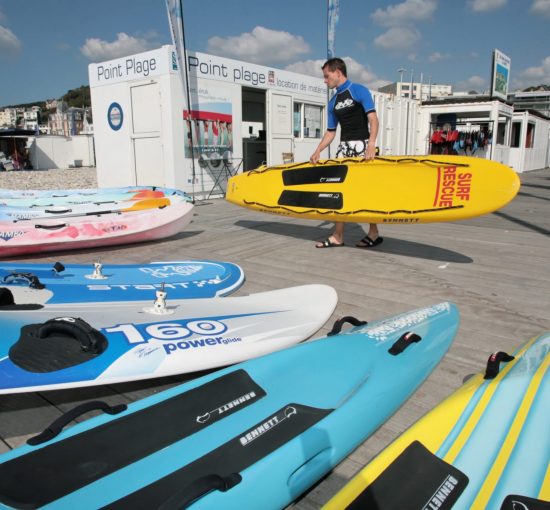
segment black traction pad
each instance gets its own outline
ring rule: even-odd
[[[6,462],[0,466],[0,502],[16,508],[36,508],[56,500],[76,490],[116,471],[201,430],[227,416],[234,413],[264,397],[267,393],[243,370],[237,370],[207,383],[141,410],[118,417],[106,423]]]
[[[351,504],[347,506],[347,510],[419,510],[435,508],[439,510],[450,510],[469,482],[467,476],[451,465],[445,462],[433,454],[418,441],[414,441],[380,474],[378,478],[361,493]]]
[[[283,182],[285,186],[314,184],[330,184],[343,183],[346,179],[348,168],[346,165],[330,165],[324,166],[323,165],[311,167],[285,170],[282,172],[283,178]]]
[[[99,356],[107,347],[107,339],[98,331],[90,327],[90,334],[102,348],[96,349],[84,350],[81,343],[73,334],[66,332],[56,332],[44,336],[40,335],[40,330],[45,324],[40,323],[27,325],[22,327],[20,337],[11,347],[9,351],[9,359],[20,368],[29,372],[38,373],[47,373],[64,369],[84,363]]]
[[[550,501],[545,501],[524,496],[518,495],[508,495],[504,500],[499,510],[550,510]]]
[[[305,208],[338,210],[343,208],[343,194],[339,192],[312,192],[288,190],[283,190],[278,201],[278,205],[283,206],[301,207]]]
[[[297,404],[288,404],[252,427],[204,456],[163,478],[104,507],[108,509],[128,510],[160,508],[164,510],[177,510],[181,509],[188,493],[193,492],[193,485],[203,477],[214,474],[224,477],[240,472],[265,457],[315,424],[332,412],[332,409],[320,409]]]

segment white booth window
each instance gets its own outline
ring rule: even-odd
[[[322,118],[323,106],[295,102],[293,110],[293,133],[295,138],[314,138],[318,139],[322,137]]]
[[[525,147],[528,148],[533,148],[534,146],[535,127],[535,123],[528,123],[527,127],[526,140]]]
[[[513,121],[512,126],[511,147],[515,148],[519,148],[520,146],[521,132],[521,127],[522,123],[520,122],[514,122]]]
[[[509,119],[505,119],[503,122],[503,120],[499,120],[497,132],[497,144],[503,145],[507,145],[507,136],[509,123]]]
[[[295,102],[293,108],[293,133],[295,138],[301,138],[302,112],[302,104]]]

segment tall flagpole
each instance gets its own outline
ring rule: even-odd
[[[190,122],[189,134],[188,132],[191,147],[192,177],[192,190],[193,204],[195,201],[195,182],[196,178],[195,159],[191,106],[190,93],[188,61],[185,40],[182,0],[166,0],[166,4],[171,35],[173,44],[175,45],[179,68],[180,75],[184,88],[186,99],[187,118]],[[188,142],[185,139],[184,143]]]
[[[335,57],[335,27],[339,17],[339,0],[327,0],[327,60]],[[330,90],[327,85],[327,109],[330,98]],[[330,160],[330,144],[328,150],[329,156]]]

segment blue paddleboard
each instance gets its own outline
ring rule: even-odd
[[[51,504],[55,508],[179,509],[191,505],[193,509],[282,509],[328,472],[392,415],[434,369],[449,347],[457,330],[459,319],[455,305],[441,303],[367,325],[360,325],[330,337],[310,342],[218,371],[132,404],[125,410],[102,405],[115,415],[102,415],[76,425],[54,437],[62,421],[30,444],[0,456],[0,508],[28,508]]]
[[[155,300],[155,291],[164,286],[171,299],[204,298],[227,295],[238,289],[244,281],[243,269],[234,263],[205,260],[183,260],[140,264],[106,264],[102,266],[100,275],[94,276],[94,264],[39,264],[12,262],[0,263],[0,287],[8,287],[14,295],[16,304],[33,303],[76,303],[143,300]]]

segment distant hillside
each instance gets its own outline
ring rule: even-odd
[[[91,107],[90,90],[90,86],[82,86],[76,89],[69,90],[61,99],[67,103],[69,107]]]
[[[523,90],[525,92],[545,91],[550,91],[550,85],[545,85],[541,84],[541,85],[529,87]]]
[[[56,99],[65,101],[69,107],[91,107],[90,90],[88,85],[74,89],[68,90],[64,95],[59,98],[54,98]],[[41,110],[46,110],[46,99],[41,101],[36,101],[29,103],[7,105],[1,108],[29,108],[33,106],[40,106]]]

